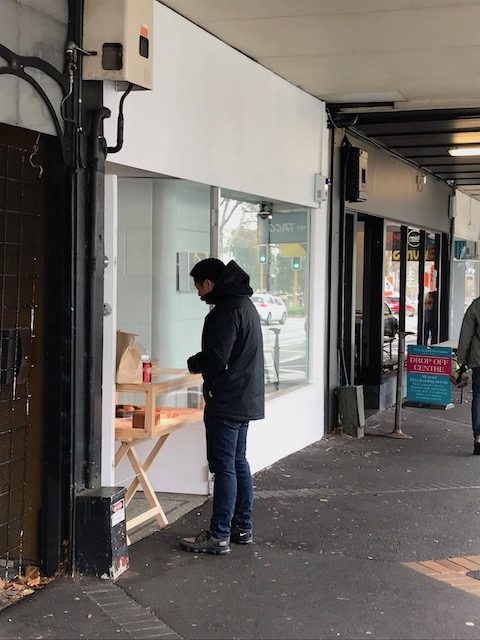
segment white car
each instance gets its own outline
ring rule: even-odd
[[[286,322],[288,314],[285,304],[281,298],[268,294],[259,294],[255,293],[251,298],[259,314],[261,321],[266,323],[268,325],[274,322],[278,322],[283,325]]]

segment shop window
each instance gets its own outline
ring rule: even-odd
[[[384,317],[383,328],[383,339],[382,360],[383,368],[385,372],[395,369],[398,361],[398,332],[400,328],[401,280],[401,227],[392,223],[386,222],[385,228],[384,286],[384,292],[383,313]]]
[[[464,313],[474,299],[478,297],[480,293],[480,265],[479,244],[473,241],[461,240],[455,240],[454,247],[454,258],[452,268],[452,294],[451,317],[450,336],[453,340],[458,338]]]
[[[219,257],[225,262],[234,259],[249,275],[254,294],[252,300],[259,314],[262,325],[265,357],[265,379],[268,392],[305,382],[307,378],[307,306],[308,284],[308,210],[287,205],[262,203],[250,198],[243,200],[222,191],[219,220]]]
[[[117,287],[117,329],[137,334],[141,347],[160,368],[185,369],[188,357],[200,350],[202,329],[205,315],[209,312],[208,306],[200,301],[191,283],[189,272],[196,262],[210,254],[210,186],[180,180],[168,179],[142,179],[124,178],[118,180],[118,264]],[[185,391],[162,399],[168,404],[192,404]],[[120,401],[136,403],[139,399],[124,393]]]
[[[409,344],[434,344],[438,341],[439,329],[439,302],[438,297],[439,275],[440,234],[386,222],[385,263],[384,271],[385,275],[384,298],[393,314],[397,315],[399,328],[407,332],[405,342],[407,348]],[[398,347],[393,340],[392,347],[394,366]]]
[[[423,303],[424,307],[423,320],[423,344],[435,344],[438,340],[438,259],[439,249],[438,234],[427,232],[425,234],[425,250],[423,280]]]

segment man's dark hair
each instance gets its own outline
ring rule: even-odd
[[[195,282],[201,283],[208,279],[215,283],[225,266],[225,264],[220,260],[216,258],[206,258],[195,265],[189,274],[192,276]]]

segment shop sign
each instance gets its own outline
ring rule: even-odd
[[[452,367],[452,349],[448,347],[431,347],[419,345],[409,345],[407,360],[407,402],[417,404],[440,405],[445,406],[451,404],[453,400],[452,384],[450,378]]]
[[[306,212],[298,213],[292,213],[287,212],[283,213],[274,213],[271,220],[264,220],[260,217],[257,218],[258,222],[258,240],[260,244],[281,244],[297,242],[298,243],[306,243],[308,231],[308,218]]]
[[[417,249],[420,245],[420,232],[416,230],[410,230],[408,233],[408,246],[410,250],[410,248]]]
[[[407,260],[410,262],[419,261],[420,253],[420,232],[416,230],[409,230],[407,238]],[[435,238],[430,236],[430,234],[426,234],[425,251],[425,262],[436,261],[436,251]],[[392,262],[400,261],[400,256],[401,236],[400,232],[394,232],[392,235]]]

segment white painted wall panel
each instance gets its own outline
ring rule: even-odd
[[[453,205],[455,212],[455,237],[467,240],[479,241],[480,237],[480,201],[474,199],[460,191],[456,191],[455,196],[455,200]]]
[[[115,441],[114,436],[115,402],[116,391],[115,385],[116,343],[117,308],[117,204],[117,176],[107,176],[105,182],[105,209],[107,213],[105,224],[105,254],[109,261],[105,271],[105,281],[104,288],[105,292],[104,303],[110,305],[111,314],[104,316],[103,329],[103,364],[102,403],[102,467],[101,472],[102,486],[114,486],[115,482],[114,463]]]
[[[116,163],[198,182],[313,207],[314,174],[321,171],[321,150],[324,133],[324,104],[290,84],[185,20],[164,6],[156,2],[155,11],[155,89],[151,92],[135,92],[125,100],[125,138],[123,150],[114,157]],[[106,122],[106,134],[110,145],[116,138],[116,118],[119,95],[108,82],[105,91],[105,102],[112,110],[112,118]]]
[[[149,478],[156,491],[179,493],[194,493],[202,495],[208,495],[208,471],[206,459],[205,432],[203,424],[193,424],[174,432],[168,438],[149,474]],[[128,462],[122,462],[116,470],[116,486],[128,486],[135,476]],[[152,441],[135,446],[141,460],[146,458],[152,447]]]

